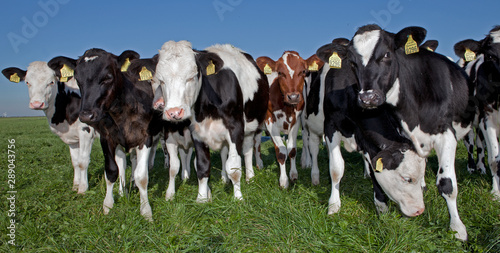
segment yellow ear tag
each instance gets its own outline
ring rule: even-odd
[[[464,54],[464,58],[466,62],[469,62],[475,60],[476,56],[476,55],[473,51],[468,48],[466,48],[466,50]]]
[[[409,34],[408,39],[405,45],[405,54],[409,54],[418,53],[419,51],[418,45],[417,44],[414,40],[411,34],[410,36]]]
[[[314,72],[318,71],[318,67],[319,67],[317,63],[316,62],[315,60],[308,68],[309,71],[313,71]]]
[[[69,67],[65,63],[61,69],[60,68],[61,75],[60,82],[66,82],[68,81],[68,77],[70,77],[74,76],[74,70]]]
[[[329,64],[330,68],[335,68],[340,69],[341,67],[342,59],[339,57],[337,52],[333,52],[329,59]]]
[[[429,47],[426,48],[426,49],[432,52],[434,52],[434,50]]]
[[[264,68],[264,74],[268,75],[272,73],[272,69],[267,63]]]
[[[143,66],[139,74],[140,75],[140,79],[138,80],[143,81],[145,81],[153,79],[153,77],[151,71],[150,71],[144,66]]]
[[[131,63],[129,59],[130,58],[126,58],[126,59],[121,68],[121,72],[126,72]]]
[[[382,158],[379,158],[376,163],[376,166],[375,171],[378,172],[382,172],[383,168]]]
[[[9,80],[12,82],[18,83],[20,82],[20,78],[17,73],[15,73],[11,75]]]
[[[210,75],[215,74],[215,66],[213,62],[211,60],[208,66],[207,65],[206,71],[207,75]]]

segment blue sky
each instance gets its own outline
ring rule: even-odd
[[[0,68],[17,67],[24,69],[33,61],[47,61],[60,55],[76,58],[89,48],[102,48],[116,54],[128,49],[136,50],[143,57],[152,57],[167,40],[190,40],[194,48],[201,49],[217,43],[229,43],[246,51],[256,58],[265,55],[277,60],[285,50],[296,50],[305,58],[315,53],[316,49],[335,38],[344,37],[351,39],[357,28],[368,23],[377,23],[388,31],[396,32],[407,26],[421,26],[427,29],[427,39],[437,39],[440,43],[437,52],[456,58],[453,52],[453,45],[460,40],[471,38],[478,40],[483,38],[494,25],[500,24],[500,0],[474,1],[426,1],[404,0],[360,1],[329,1],[325,0],[277,1],[243,0],[107,1],[48,0],[28,1],[5,1],[0,10]],[[27,88],[24,83],[14,84],[1,76],[0,81],[0,116],[43,116],[42,111],[33,111],[28,108],[29,101]]]

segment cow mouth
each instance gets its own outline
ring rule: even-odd
[[[80,111],[79,116],[79,118],[81,122],[89,124],[98,122],[100,119],[99,114],[100,116],[100,114],[94,111],[89,111],[83,110],[85,111]]]
[[[359,93],[358,96],[358,102],[359,106],[365,109],[372,109],[376,108],[381,105],[385,102],[383,98],[379,93],[375,92],[365,92],[363,93]]]
[[[298,105],[300,103],[301,99],[300,93],[288,93],[284,98],[284,102],[289,105],[294,106]]]

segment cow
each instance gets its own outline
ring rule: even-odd
[[[498,137],[500,132],[500,60],[500,26],[495,26],[483,40],[475,42],[470,41],[468,46],[471,51],[477,48],[477,53],[474,59],[466,63],[465,67],[475,88],[474,99],[473,103],[478,105],[479,116],[478,117],[479,132],[484,134],[484,138],[486,143],[488,154],[488,162],[493,179],[491,192],[496,199],[500,201],[500,180],[499,176],[500,157]],[[466,52],[458,52],[461,56]]]
[[[139,54],[130,50],[125,50],[119,57],[104,50],[95,48],[87,50],[79,59],[73,59],[66,57],[56,57],[47,64],[60,76],[74,75],[78,83],[82,96],[81,106],[79,114],[80,120],[95,128],[100,135],[100,140],[105,162],[106,196],[103,203],[104,214],[108,214],[114,204],[113,193],[113,186],[120,175],[125,173],[126,163],[126,152],[135,151],[137,158],[137,165],[134,172],[135,183],[139,191],[141,203],[140,208],[141,215],[148,220],[152,221],[152,211],[149,203],[147,190],[148,180],[148,159],[152,148],[156,148],[152,140],[162,129],[160,113],[155,113],[152,107],[153,99],[153,91],[150,84],[146,82],[134,82],[132,78],[147,77],[147,73],[138,73],[134,75],[128,75],[126,71],[122,73],[122,67],[135,59],[139,59]],[[120,182],[125,177],[120,176]]]
[[[257,64],[262,71],[267,75],[269,86],[269,102],[266,115],[265,123],[267,131],[269,132],[275,147],[276,157],[278,161],[280,169],[279,183],[281,187],[288,188],[289,184],[289,180],[286,173],[286,161],[288,156],[290,159],[290,178],[293,182],[298,179],[298,173],[296,167],[295,159],[297,151],[296,146],[297,136],[300,125],[301,117],[305,104],[303,96],[304,84],[308,74],[309,68],[314,62],[323,63],[314,55],[305,60],[296,51],[285,51],[281,57],[275,61],[265,55],[256,59]],[[313,185],[319,184],[319,174],[313,176]],[[281,133],[288,134],[285,146]]]
[[[13,82],[25,81],[28,87],[30,100],[29,107],[34,110],[42,110],[46,116],[51,131],[58,136],[63,142],[69,146],[70,154],[74,171],[74,176],[72,189],[79,194],[84,194],[88,188],[88,168],[92,146],[96,134],[95,129],[80,121],[78,117],[81,99],[80,92],[74,78],[67,80],[60,81],[56,76],[53,70],[48,66],[46,62],[36,61],[30,64],[26,71],[15,67],[6,68],[2,72],[6,78]]]
[[[368,171],[373,183],[375,205],[379,213],[387,211],[387,199],[383,192],[391,199],[395,201],[406,216],[412,217],[422,214],[425,208],[423,200],[422,184],[424,186],[425,160],[417,155],[410,140],[401,135],[399,131],[400,127],[392,110],[386,107],[373,110],[364,110],[357,103],[357,82],[347,57],[347,46],[350,40],[339,38],[317,50],[316,55],[326,63],[322,69],[319,77],[314,80],[311,89],[311,94],[308,98],[309,106],[308,119],[312,118],[317,119],[316,115],[320,108],[324,111],[324,118],[321,122],[324,128],[325,140],[328,148],[330,173],[332,184],[332,190],[328,210],[329,215],[339,212],[340,204],[339,184],[343,175],[344,167],[344,162],[340,149],[341,140],[348,152],[357,151],[363,154]],[[334,65],[330,59],[334,54],[340,65]],[[308,121],[309,126],[316,123]]]
[[[194,50],[190,42],[186,41],[169,41],[164,43],[159,52],[159,59],[154,77],[155,81],[159,82],[165,101],[165,106],[163,112],[163,119],[168,121],[177,122],[189,119],[191,123],[190,128],[196,152],[196,165],[199,184],[197,202],[210,202],[211,194],[208,184],[210,173],[210,149],[218,150],[226,145],[228,149],[228,157],[224,168],[233,184],[234,199],[242,199],[240,178],[242,173],[241,158],[242,153],[245,158],[246,175],[247,179],[253,177],[252,154],[254,138],[262,128],[269,97],[269,88],[266,77],[258,68],[254,60],[250,55],[231,45],[215,45],[201,51]]]
[[[474,121],[473,128],[464,138],[464,142],[468,155],[467,170],[471,173],[478,170],[483,174],[486,174],[485,151],[484,153],[485,142],[483,132],[479,128],[479,124],[480,108],[478,107]],[[480,42],[470,39],[458,42],[454,46],[455,53],[459,58],[457,64],[465,70],[470,76],[470,67],[475,64],[467,64],[475,60],[480,48]],[[477,163],[474,158],[474,140],[477,147]],[[469,96],[475,96],[476,89],[474,85],[474,89],[469,90]]]
[[[457,206],[457,197],[458,193],[455,169],[455,156],[457,141],[465,136],[471,128],[475,110],[472,106],[468,106],[470,83],[465,72],[456,64],[443,55],[425,50],[419,50],[418,45],[425,39],[426,31],[423,27],[407,27],[395,34],[383,30],[377,25],[367,25],[358,29],[349,46],[349,57],[359,84],[358,102],[364,109],[373,109],[385,104],[392,105],[404,132],[412,141],[418,154],[423,157],[429,156],[432,149],[435,149],[439,163],[439,167],[437,175],[437,188],[442,197],[446,200],[450,216],[450,229],[456,232],[455,237],[461,240],[467,240],[466,228],[459,216]]]

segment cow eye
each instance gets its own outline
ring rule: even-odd
[[[390,57],[390,53],[388,51],[384,56],[384,58],[389,58]]]
[[[103,84],[108,84],[113,81],[113,75],[111,74],[107,74],[103,80],[100,82]]]
[[[403,180],[404,181],[408,183],[412,183],[413,182],[412,178],[408,177],[401,177]]]
[[[54,85],[54,81],[52,81],[48,84],[50,85]]]
[[[27,87],[28,86],[32,86],[31,85],[29,82],[26,82]]]

